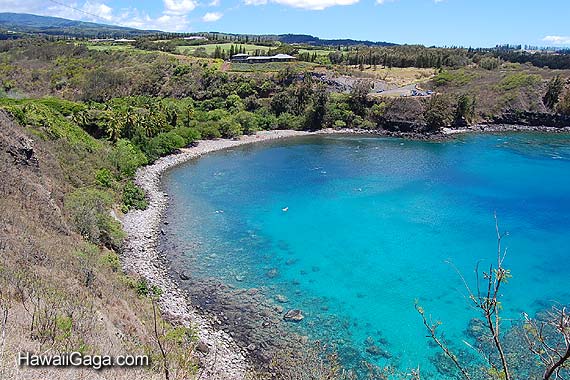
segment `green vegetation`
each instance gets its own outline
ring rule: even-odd
[[[570,116],[570,89],[567,89],[560,101],[557,105],[556,109],[559,113]]]
[[[444,86],[450,84],[458,86],[464,86],[469,83],[474,79],[475,75],[476,74],[467,72],[463,69],[459,70],[451,71],[444,70],[434,77],[433,80],[436,86]]]
[[[564,89],[564,84],[560,76],[558,75],[549,81],[547,86],[547,90],[543,98],[543,102],[548,109],[554,109],[559,100],[561,94]]]
[[[113,204],[113,200],[109,193],[99,190],[86,188],[84,189],[78,189],[72,192],[66,197],[65,206],[70,218],[78,233],[88,241],[94,244],[100,244],[112,249],[119,248],[124,235],[121,228],[120,223],[112,218],[108,211]]]
[[[517,89],[523,87],[530,87],[538,84],[543,80],[539,75],[522,73],[514,73],[508,75],[501,80],[498,85],[498,88],[503,91],[509,91]]]
[[[247,44],[219,43],[221,44],[211,44],[188,46],[177,46],[175,51],[181,54],[185,54],[205,57],[213,55],[218,49],[219,53],[218,59],[222,55],[227,58],[235,49],[237,55],[238,49],[248,54],[255,55],[255,53],[263,53],[258,55],[266,55],[270,47],[261,45]]]

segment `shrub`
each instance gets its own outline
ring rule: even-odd
[[[90,151],[96,150],[100,147],[100,143],[89,135],[89,134],[72,122],[55,109],[53,109],[39,101],[35,100],[28,100],[17,104],[14,103],[5,107],[19,122],[22,125],[29,125],[43,130],[52,139],[64,139],[75,145],[81,145]]]
[[[248,135],[253,133],[258,130],[258,121],[256,115],[250,112],[246,111],[241,111],[235,115],[235,120],[240,124],[244,134]]]
[[[101,257],[101,262],[104,264],[109,266],[113,272],[114,272],[118,271],[121,266],[119,257],[118,256],[114,251],[109,251],[109,252]]]
[[[548,82],[547,86],[547,90],[543,98],[543,104],[549,109],[554,109],[559,100],[561,94],[564,88],[564,83],[559,75],[557,75]]]
[[[184,127],[180,127],[171,131],[184,138],[186,145],[188,145],[195,141],[200,139],[201,138],[201,134],[200,133],[197,129],[193,128]]]
[[[562,114],[566,115],[570,115],[570,89],[568,89],[564,94],[557,105],[557,111]]]
[[[220,121],[220,126],[219,130],[223,137],[228,138],[235,138],[243,134],[243,130],[241,125],[232,117],[226,117]]]
[[[466,94],[462,94],[458,99],[454,115],[454,124],[458,126],[464,126],[467,124],[472,122],[475,116],[475,106],[476,102],[474,97]]]
[[[498,85],[499,90],[508,91],[524,87],[529,87],[540,84],[542,80],[540,76],[535,74],[515,73],[508,75],[501,80]]]
[[[225,107],[227,109],[231,111],[229,112],[236,112],[241,110],[245,107],[244,106],[242,99],[236,94],[231,94],[226,98]]]
[[[140,210],[147,209],[148,203],[145,198],[145,194],[143,190],[139,187],[135,185],[132,181],[129,181],[124,185],[122,193],[123,211],[127,211],[132,208]]]
[[[205,122],[207,123],[202,123],[199,127],[199,131],[203,139],[214,139],[219,138],[222,136],[219,129],[219,124],[216,122]]]
[[[98,186],[105,188],[111,188],[113,185],[114,181],[114,177],[110,170],[105,168],[98,170],[95,175],[95,179]]]
[[[466,73],[464,69],[453,71],[442,70],[438,75],[433,78],[433,81],[436,86],[444,86],[452,83],[458,85],[465,85],[472,81],[475,75]]]
[[[296,116],[286,112],[287,113],[284,113],[280,114],[277,121],[279,129],[288,129],[299,130],[302,128],[303,122],[303,117],[299,116]]]
[[[424,112],[424,117],[426,121],[427,126],[429,130],[437,130],[447,126],[451,123],[452,119],[452,112],[450,103],[448,98],[441,95],[432,96],[427,103]]]
[[[146,164],[148,160],[144,153],[137,147],[127,140],[123,139],[119,139],[115,145],[111,153],[110,158],[111,161],[119,173],[123,177],[132,177],[135,173],[137,168]]]
[[[154,160],[160,157],[171,153],[180,148],[186,146],[186,142],[184,138],[174,132],[169,132],[160,134],[150,140],[145,148],[146,153],[151,160]]]
[[[479,62],[479,66],[484,69],[489,70],[493,70],[497,69],[500,65],[502,61],[498,58],[492,57],[483,57]]]
[[[110,215],[109,210],[113,203],[113,197],[107,192],[89,188],[82,188],[74,191],[66,196],[65,201],[65,208],[75,229],[88,241],[95,244],[101,244],[113,248],[117,248],[121,245],[124,235],[119,222]]]
[[[258,129],[265,130],[272,130],[278,128],[278,121],[277,117],[273,114],[269,112],[265,108],[261,108],[255,115],[258,126]]]
[[[71,116],[76,113],[85,110],[85,106],[82,104],[66,100],[53,97],[47,97],[39,100],[38,99],[38,103],[45,105],[54,110],[55,110],[65,116]]]

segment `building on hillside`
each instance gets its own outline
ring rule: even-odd
[[[250,56],[247,54],[240,53],[242,54],[236,54],[231,57],[231,62],[240,63],[256,63],[279,62],[290,62],[295,60],[296,58],[290,55],[286,54],[279,54],[271,56]]]
[[[248,54],[240,53],[241,54],[236,54],[231,57],[231,61],[234,62],[246,62],[249,56]]]
[[[207,38],[203,36],[190,36],[186,37],[183,37],[184,40],[207,40]]]

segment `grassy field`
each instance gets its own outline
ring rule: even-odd
[[[335,50],[317,49],[298,49],[298,51],[300,54],[305,53],[309,53],[311,54],[316,53],[318,57],[319,56],[327,56],[332,52]]]
[[[260,50],[265,51],[271,48],[267,46],[265,46],[250,44],[220,43],[222,44],[210,44],[190,46],[177,46],[177,52],[181,54],[192,54],[199,48],[204,48],[207,54],[212,54],[215,50],[218,47],[229,52],[232,45],[236,48],[237,47],[242,47],[246,49],[246,53],[252,53],[256,50]]]
[[[102,51],[123,51],[132,50],[134,46],[126,44],[121,45],[107,44],[86,44],[86,46],[89,50]]]

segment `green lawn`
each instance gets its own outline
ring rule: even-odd
[[[124,51],[133,49],[133,46],[128,44],[117,45],[109,44],[100,44],[96,45],[92,44],[86,44],[86,45],[89,50],[104,51]]]
[[[303,53],[307,53],[307,52],[311,54],[316,53],[318,57],[319,56],[327,56],[332,52],[336,50],[332,49],[330,50],[322,49],[298,49],[298,51],[301,55]]]
[[[265,52],[267,50],[271,47],[251,44],[220,43],[222,44],[211,44],[188,46],[177,46],[176,51],[181,54],[185,54],[190,55],[194,53],[198,48],[204,48],[207,54],[212,54],[218,46],[219,47],[228,52],[233,44],[235,48],[239,47],[243,47],[246,49],[246,53],[252,53],[256,50],[261,50]]]

